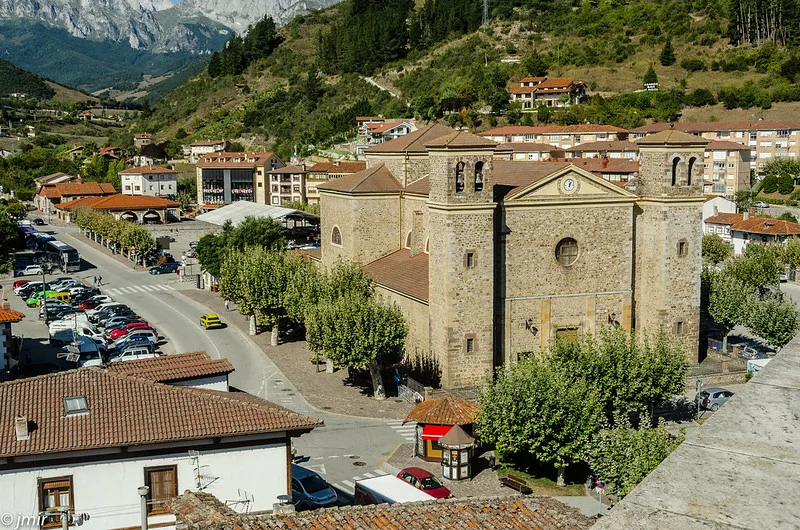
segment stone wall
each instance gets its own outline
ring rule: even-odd
[[[402,247],[410,247],[412,255],[424,250],[425,241],[428,236],[427,231],[425,209],[426,211],[426,201],[425,197],[409,196],[403,197],[402,206],[401,233],[402,237]],[[411,246],[407,245],[409,232],[411,235]]]
[[[491,203],[493,190],[492,167],[493,149],[468,151],[441,149],[430,152],[430,201],[436,203],[447,203],[453,205],[467,205]],[[474,181],[475,165],[479,162],[483,164],[482,172],[483,188],[481,192],[474,192]],[[456,193],[456,166],[459,162],[463,163],[464,181],[464,190],[460,193]]]
[[[367,154],[366,157],[367,168],[377,167],[381,165],[385,165],[404,187],[428,175],[430,168],[428,153],[385,153]]]
[[[408,332],[405,345],[405,359],[411,362],[416,359],[425,359],[430,356],[429,317],[429,310],[428,305],[409,298],[380,286],[376,286],[376,295],[379,299],[390,304],[397,304],[405,319],[408,327]]]

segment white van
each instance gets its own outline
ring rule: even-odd
[[[67,328],[59,329],[50,332],[50,343],[54,345],[61,345],[69,343],[73,340],[73,332],[75,331],[78,336],[84,336],[90,338],[99,344],[104,344],[103,335],[97,328],[89,325],[80,325],[76,328],[71,327]]]
[[[354,503],[360,505],[379,504],[386,503],[390,504],[419,501],[433,500],[434,497],[403,480],[393,475],[385,475],[355,481]]]
[[[118,355],[114,356],[109,359],[109,363],[120,362],[135,360],[154,358],[163,355],[161,352],[155,352],[150,348],[138,346],[130,348],[123,351]]]

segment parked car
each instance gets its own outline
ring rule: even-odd
[[[337,502],[338,497],[334,489],[323,479],[315,472],[292,463],[291,476],[292,500],[294,505],[298,508],[305,508],[314,509],[332,505]]]
[[[754,203],[753,202],[753,206],[757,208],[769,208],[769,204],[763,201],[758,201]]]
[[[424,469],[417,467],[408,467],[400,471],[397,476],[398,477],[435,498],[447,498],[452,496],[450,490],[441,484],[435,476],[430,472]]]
[[[197,240],[189,242],[189,247],[193,249],[196,248],[197,245],[199,241]]]
[[[25,302],[28,307],[38,307],[43,299],[47,298],[50,294],[54,294],[59,291],[47,290],[45,291],[39,291],[31,295]]]
[[[101,304],[109,304],[114,303],[114,301],[110,296],[101,294],[97,294],[88,300],[97,301]]]
[[[52,311],[55,311],[65,309],[72,309],[72,307],[68,304],[58,300],[48,299],[39,305],[39,319],[44,317],[45,306],[47,308],[48,314]]]
[[[768,357],[766,353],[755,348],[751,346],[746,346],[740,351],[739,356],[740,358],[748,360],[759,359],[765,359]]]
[[[87,299],[86,300],[82,300],[78,305],[79,308],[83,310],[87,310],[96,308],[101,302],[97,300]]]
[[[26,300],[34,291],[39,290],[46,289],[50,286],[40,281],[29,281],[24,284],[14,288],[14,293]]]
[[[151,358],[163,355],[162,353],[154,351],[146,346],[135,346],[126,349],[119,352],[119,354],[110,356],[108,362],[111,363]]]
[[[82,313],[79,309],[71,307],[65,308],[57,308],[52,310],[48,309],[47,316],[44,320],[48,324],[54,321],[62,319],[67,316],[71,314]]]
[[[147,322],[132,322],[115,327],[110,330],[106,329],[106,337],[111,341],[116,341],[126,336],[132,331],[140,329],[145,329],[150,330],[157,334],[157,333]]]
[[[139,318],[134,314],[123,314],[121,315],[115,315],[110,317],[106,320],[102,322],[104,328],[104,332],[112,330],[118,326],[125,325],[135,321]]]
[[[165,264],[158,265],[149,269],[149,273],[153,275],[165,274],[166,273],[174,273],[179,267],[179,265],[175,263],[163,263]]]
[[[719,387],[710,387],[700,391],[696,397],[696,401],[701,409],[714,411],[715,412],[734,395],[734,393],[726,389]]]
[[[15,280],[12,287],[16,293],[18,288],[28,283],[30,283],[30,280],[24,279],[18,279],[20,280]]]
[[[147,337],[139,336],[129,336],[108,344],[108,350],[120,351],[137,346],[144,346],[155,350],[155,345]]]
[[[196,248],[192,248],[182,253],[182,256],[186,258],[195,258],[197,254],[196,253]]]
[[[37,218],[39,217],[32,219],[32,223],[37,226],[42,226],[46,224],[42,218]]]
[[[15,276],[20,276],[39,275],[43,274],[43,268],[39,265],[29,265],[23,268],[15,270]]]
[[[206,330],[213,328],[220,328],[224,326],[219,316],[213,313],[209,313],[201,316],[200,319],[200,323],[204,326]]]

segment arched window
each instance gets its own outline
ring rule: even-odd
[[[465,162],[457,162],[455,169],[455,192],[460,193],[464,191],[465,184],[464,179],[464,172]]]
[[[425,252],[428,253],[429,253],[429,247],[430,249],[429,242],[429,238],[427,238],[425,244]]]
[[[691,157],[693,158],[690,158],[688,163],[687,178],[687,185],[691,186],[692,184],[692,175],[693,167],[697,159],[695,157]]]
[[[572,238],[563,238],[557,245],[555,255],[558,263],[564,266],[570,266],[577,260],[578,254],[578,244],[576,240]]]
[[[331,239],[331,243],[334,245],[341,246],[342,244],[342,240],[341,233],[338,227],[339,226],[334,226],[332,230]]]
[[[680,161],[680,157],[675,157],[672,161],[671,181],[671,185],[674,186],[676,185],[677,181],[678,165]]]
[[[412,232],[408,232],[405,244],[405,248],[411,248],[412,236]]]
[[[484,166],[483,162],[476,162],[474,169],[474,192],[481,192],[483,188],[483,166]]]

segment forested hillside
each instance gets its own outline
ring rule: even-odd
[[[43,79],[36,75],[25,71],[15,66],[6,60],[0,59],[0,97],[5,97],[12,93],[22,93],[29,97],[34,97],[40,99],[51,99],[55,93],[53,89],[49,87]]]
[[[344,139],[352,131],[354,115],[372,113],[425,120],[442,119],[451,124],[479,128],[501,123],[579,123],[587,121],[634,127],[649,121],[676,120],[689,108],[708,108],[708,120],[728,109],[750,109],[752,118],[781,102],[800,101],[800,88],[796,84],[800,63],[794,54],[798,44],[798,0],[779,0],[769,3],[753,0],[553,0],[498,0],[490,2],[489,23],[482,27],[481,2],[469,0],[347,0],[333,8],[296,19],[276,32],[271,21],[264,19],[247,38],[234,37],[204,72],[159,102],[136,127],[156,133],[165,141],[192,132],[186,140],[217,137],[239,139],[247,146],[273,147],[282,156],[307,153]],[[588,104],[555,111],[546,108],[525,115],[508,102],[507,89],[525,75],[573,76],[586,82],[591,98]],[[660,84],[658,92],[640,92],[645,74]],[[364,80],[369,77],[396,97]]]

